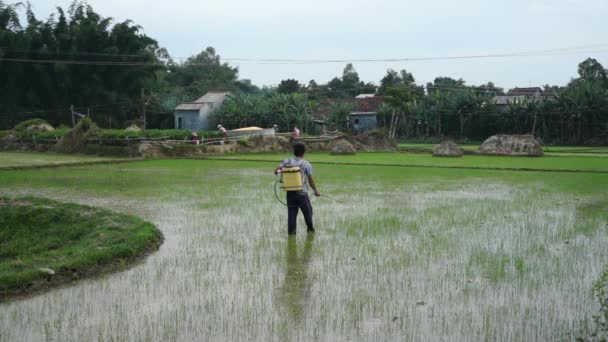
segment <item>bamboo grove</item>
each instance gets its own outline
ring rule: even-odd
[[[536,99],[526,99],[499,106],[494,102],[495,96],[505,95],[505,90],[491,83],[475,86],[467,85],[464,80],[440,77],[426,84],[417,84],[413,75],[405,70],[397,71],[389,69],[378,83],[362,81],[352,64],[346,65],[342,74],[325,83],[317,83],[314,79],[304,85],[293,79],[284,80],[276,87],[257,87],[248,80],[238,79],[238,68],[223,62],[214,49],[209,47],[186,59],[174,58],[152,38],[144,34],[141,27],[130,21],[114,23],[112,18],[100,16],[84,1],[74,1],[67,10],[58,7],[56,13],[44,21],[37,19],[28,4],[0,2],[0,129],[8,129],[25,119],[42,118],[54,125],[70,125],[71,108],[80,113],[87,112],[99,126],[119,128],[135,122],[139,124],[145,112],[148,128],[173,128],[172,110],[182,101],[192,101],[210,90],[227,90],[233,93],[222,109],[214,114],[214,119],[230,128],[254,125],[268,127],[276,124],[283,132],[297,125],[309,133],[317,133],[320,121],[345,131],[349,112],[356,109],[355,95],[373,93],[384,98],[378,112],[379,123],[395,138],[424,140],[448,137],[461,140],[481,140],[495,133],[533,134],[546,143],[573,144],[599,144],[608,142],[608,78],[606,69],[595,59],[587,58],[578,65],[578,76],[563,86],[543,86],[543,92],[551,95]]]

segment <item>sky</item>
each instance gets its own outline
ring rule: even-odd
[[[551,85],[564,85],[577,74],[577,64],[591,56],[608,68],[608,0],[420,0],[416,1],[404,0],[313,0],[301,1],[279,0],[178,0],[155,2],[148,0],[88,0],[95,11],[105,17],[113,17],[117,23],[130,18],[174,57],[189,57],[211,45],[222,58],[299,59],[396,59],[517,53],[578,47],[586,48],[542,55],[500,58],[386,62],[357,62],[353,63],[362,80],[378,83],[389,68],[411,72],[418,83],[426,83],[439,76],[465,79],[467,85],[479,85],[490,81],[503,88]],[[346,63],[292,64],[230,63],[239,67],[239,77],[260,86],[277,84],[283,79],[294,78],[304,84],[313,79],[319,84],[341,75]],[[38,19],[45,19],[59,6],[67,9],[72,0],[29,0]]]

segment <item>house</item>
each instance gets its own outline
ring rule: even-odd
[[[209,116],[215,110],[219,109],[230,94],[230,92],[220,91],[209,91],[208,93],[192,102],[183,103],[176,107],[174,112],[175,126],[176,129],[184,129],[196,131],[201,130],[209,130],[214,129],[211,124]]]
[[[355,99],[356,110],[349,114],[349,126],[354,133],[361,133],[372,130],[377,129],[377,112],[383,101],[383,97],[379,96],[375,96],[375,94],[359,94]]]
[[[506,95],[502,95],[496,96],[492,99],[492,103],[498,107],[501,112],[507,112],[509,109],[509,105],[517,103],[522,103],[525,101],[540,101],[546,98],[556,96],[551,92],[545,92],[539,87],[530,87],[526,88],[514,88],[509,90]]]
[[[377,127],[377,112],[351,112],[349,115],[349,126],[353,133],[360,133],[376,129]]]

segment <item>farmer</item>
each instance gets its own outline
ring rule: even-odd
[[[217,126],[219,135],[222,139],[220,142],[220,144],[224,145],[224,140],[222,140],[228,136],[227,133],[227,131],[221,124]]]
[[[190,139],[192,144],[199,144],[199,138],[197,132],[193,131],[192,132],[190,136]]]
[[[301,131],[296,127],[298,126],[294,126],[293,133],[292,131],[294,138],[300,138],[301,134]]]
[[[288,235],[296,235],[296,219],[300,209],[303,213],[307,228],[307,233],[314,233],[313,218],[312,220],[313,210],[308,195],[309,186],[313,189],[315,196],[319,197],[320,195],[313,178],[313,170],[311,164],[304,159],[305,147],[302,143],[297,143],[293,145],[294,157],[286,159],[273,171],[276,175],[283,167],[292,166],[297,166],[301,169],[302,183],[303,187],[301,191],[287,191],[286,196],[288,211]]]

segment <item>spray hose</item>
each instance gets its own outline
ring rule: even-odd
[[[288,206],[287,203],[286,203],[282,201],[281,200],[277,192],[278,186],[281,181],[280,177],[274,184],[274,193],[277,200],[277,201],[285,206]]]
[[[278,187],[281,182],[281,181],[280,177],[274,184],[274,192],[276,200],[283,205],[287,207],[288,207],[287,203],[283,202],[280,198],[278,194]],[[331,200],[340,204],[345,204],[344,202],[336,199],[332,197],[326,196],[328,195],[324,195],[321,197],[327,198]]]

